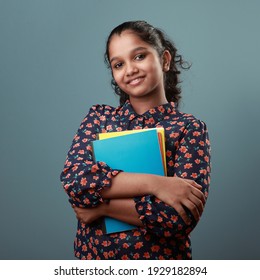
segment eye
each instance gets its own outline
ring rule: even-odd
[[[139,54],[137,55],[136,55],[134,59],[137,60],[143,60],[145,58],[145,54]]]
[[[118,69],[122,67],[123,65],[123,63],[121,62],[117,62],[119,63],[115,63],[113,66],[114,69]]]

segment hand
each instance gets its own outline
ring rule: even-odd
[[[165,183],[159,185],[154,189],[153,194],[158,198],[167,204],[173,207],[179,214],[186,224],[190,224],[190,219],[187,214],[184,207],[190,210],[191,213],[197,222],[199,220],[202,214],[206,200],[204,195],[201,190],[203,188],[193,180],[185,179],[178,177],[165,177]]]
[[[102,204],[97,207],[93,208],[83,208],[77,207],[73,205],[72,207],[75,213],[77,218],[81,223],[90,224],[102,216],[104,212],[103,211],[105,204]]]

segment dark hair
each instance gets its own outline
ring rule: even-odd
[[[113,29],[108,37],[106,45],[106,51],[104,56],[106,65],[111,69],[110,63],[109,52],[109,46],[111,39],[113,35],[120,35],[123,31],[130,30],[134,31],[143,41],[151,45],[157,52],[160,58],[162,56],[164,51],[167,50],[169,51],[172,57],[169,70],[165,73],[164,84],[166,97],[168,102],[173,101],[178,106],[180,98],[181,90],[180,86],[178,85],[181,81],[179,79],[180,69],[189,69],[190,65],[185,61],[183,60],[181,55],[177,54],[177,50],[174,44],[165,34],[161,29],[155,28],[151,25],[144,21],[129,21],[121,24]],[[129,98],[127,94],[119,88],[114,79],[112,77],[111,84],[116,94],[120,96],[120,105],[124,104]]]

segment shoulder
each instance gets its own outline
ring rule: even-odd
[[[203,133],[207,131],[207,126],[205,122],[199,119],[192,114],[185,113],[177,110],[178,120],[177,124],[181,126],[185,132],[192,131],[199,131],[203,132]]]
[[[89,110],[89,114],[96,115],[98,116],[112,114],[116,109],[116,108],[109,105],[103,104],[95,104],[97,105],[92,105]]]
[[[92,123],[100,125],[103,124],[103,125],[107,123],[107,121],[113,120],[116,115],[119,114],[120,110],[121,107],[114,107],[109,105],[103,104],[95,104],[97,105],[92,105],[89,109],[88,113],[87,114],[84,118],[82,122],[85,123]]]
[[[97,105],[93,105],[90,107],[88,112],[84,119],[99,119],[104,120],[109,118],[117,114],[121,107],[114,107],[109,105],[103,104],[95,104]]]
[[[210,147],[210,143],[209,139],[208,130],[206,125],[204,121],[203,121],[191,114],[184,113],[177,110],[176,109],[176,113],[177,119],[175,125],[175,133],[169,134],[170,138],[175,140],[177,145],[179,144],[184,145],[184,144],[190,147],[192,146],[198,148],[198,147],[202,147],[206,148]]]

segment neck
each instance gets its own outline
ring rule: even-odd
[[[147,98],[130,97],[130,102],[133,108],[137,114],[141,115],[143,114],[150,109],[158,106],[161,105],[168,103],[168,102],[165,96],[162,97],[154,98],[153,99]]]

